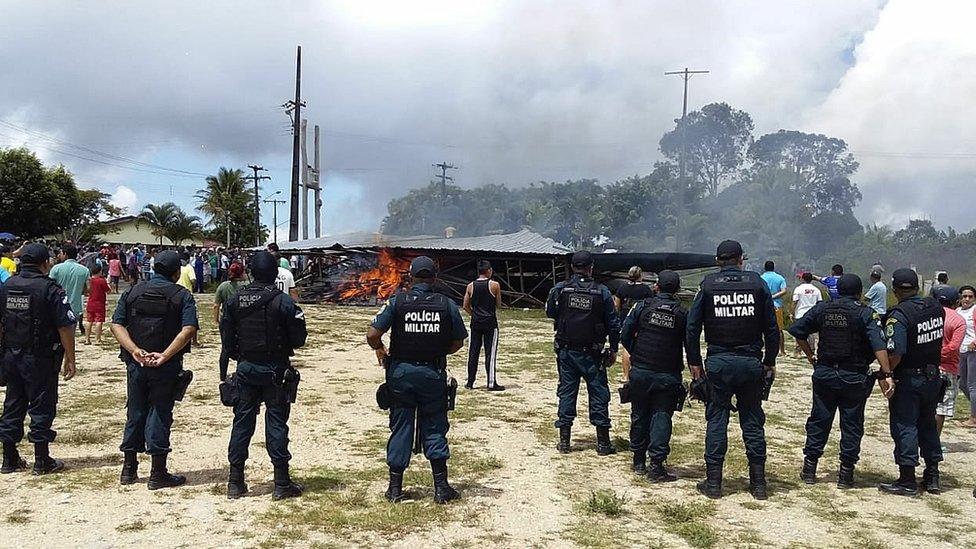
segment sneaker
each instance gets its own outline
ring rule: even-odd
[[[496,383],[496,384],[492,386],[488,386],[487,389],[489,391],[505,391],[505,387],[501,385]]]

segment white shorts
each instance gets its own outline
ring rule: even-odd
[[[950,374],[947,374],[950,381],[949,386],[947,387],[943,401],[937,405],[936,414],[950,418],[954,416],[955,402],[958,394],[959,386],[959,376]]]

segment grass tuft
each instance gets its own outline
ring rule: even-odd
[[[589,514],[597,514],[609,517],[616,517],[620,516],[626,512],[625,508],[627,501],[626,497],[621,496],[611,489],[592,491],[588,498],[583,503],[583,510]]]

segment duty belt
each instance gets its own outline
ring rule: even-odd
[[[587,345],[576,345],[558,341],[557,340],[556,345],[559,350],[568,350],[586,353],[599,353],[602,346],[597,344]]]
[[[915,367],[904,367],[900,366],[895,369],[894,376],[897,377],[902,377],[910,375],[924,375],[928,377],[936,377],[940,374],[939,365],[927,365],[929,366]]]
[[[818,362],[818,364],[829,368],[839,370],[843,370],[852,372],[865,374],[868,373],[869,365],[863,364],[841,363]]]

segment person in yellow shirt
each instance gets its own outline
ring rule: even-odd
[[[0,266],[13,276],[17,271],[17,265],[13,258],[13,251],[8,245],[0,245]]]
[[[190,262],[190,255],[185,252],[181,256],[181,265],[179,278],[176,283],[185,288],[192,294],[196,277],[194,270]],[[201,347],[197,333],[194,333],[192,340],[192,344],[197,347]]]

